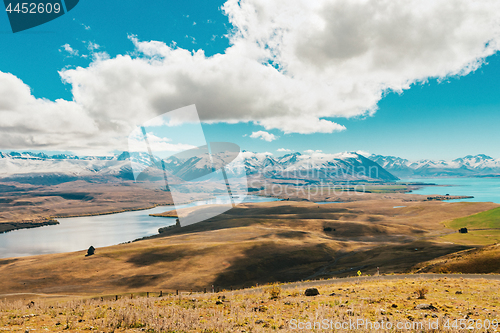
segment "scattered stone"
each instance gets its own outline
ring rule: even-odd
[[[255,312],[264,312],[268,310],[269,309],[265,306],[261,305],[262,306],[254,307],[253,310]]]
[[[95,248],[92,246],[90,246],[87,252],[86,256],[91,256],[95,254]]]
[[[455,294],[463,294],[462,291],[456,291]]]
[[[307,288],[305,292],[305,296],[316,296],[320,294],[317,288]]]
[[[23,315],[22,318],[29,318],[37,316],[36,314],[26,314],[28,315]]]
[[[392,308],[396,308],[399,306],[396,304],[392,304],[391,306]]]
[[[329,294],[329,296],[333,296],[337,295],[333,292],[334,293]]]
[[[416,310],[431,310],[433,311],[438,310],[436,307],[431,304],[420,304],[415,307]]]
[[[223,302],[219,300],[217,300],[216,303],[216,305],[220,305],[224,303]]]

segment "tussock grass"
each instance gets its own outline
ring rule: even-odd
[[[0,330],[22,332],[29,330],[56,332],[209,332],[297,332],[291,326],[293,322],[321,322],[326,319],[341,322],[361,319],[374,322],[424,322],[431,319],[439,322],[442,328],[446,320],[470,318],[474,320],[499,319],[500,297],[497,292],[500,286],[500,281],[482,280],[450,279],[444,278],[431,280],[405,279],[385,281],[368,281],[352,283],[342,282],[318,287],[321,295],[313,297],[303,297],[306,286],[288,290],[286,285],[273,285],[257,291],[252,289],[212,294],[185,294],[162,297],[121,298],[117,301],[113,300],[87,299],[56,303],[46,300],[37,300],[30,308],[25,301],[0,301]],[[424,285],[427,290],[425,304],[432,304],[433,310],[415,309],[424,302],[420,300],[414,291]],[[280,289],[280,297],[270,299],[269,290]],[[365,328],[343,331],[370,332]],[[459,329],[440,329],[439,331],[459,332]],[[420,330],[404,330],[408,332],[416,332]],[[485,332],[480,329],[474,332]]]
[[[478,273],[482,274],[493,273],[500,273],[500,244],[479,248],[466,250],[457,252],[415,265],[410,271],[417,273]]]

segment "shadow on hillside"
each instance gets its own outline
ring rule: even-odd
[[[403,273],[409,269],[417,263],[469,248],[465,246],[427,242],[414,242],[395,246],[382,246],[369,250],[360,252],[336,253],[323,244],[311,246],[306,244],[301,246],[270,243],[259,245],[247,250],[244,257],[236,260],[227,269],[217,276],[213,284],[225,289],[246,287],[275,282],[290,282],[308,279],[312,276],[319,278],[355,276],[359,269],[364,274],[375,274],[378,266],[382,273]]]
[[[381,273],[402,273],[407,272],[410,268],[419,263],[449,254],[471,248],[471,247],[461,245],[431,242],[427,241],[417,241],[406,244],[383,246],[378,247],[368,250],[354,253],[345,256],[338,261],[336,265],[329,270],[330,276],[342,276],[354,275],[349,271],[351,266],[363,267],[363,273],[371,274],[375,274],[377,267],[379,267]]]
[[[236,207],[229,210],[222,214],[199,223],[194,224],[180,228],[160,228],[160,235],[153,237],[166,237],[174,235],[185,234],[208,231],[234,228],[241,227],[246,227],[271,221],[285,219],[293,221],[297,227],[302,223],[302,220],[321,220],[325,219],[329,220],[354,219],[358,217],[361,212],[343,208],[325,208],[314,205],[310,207],[295,207],[287,205],[280,206],[247,208]]]
[[[206,255],[213,250],[209,248],[207,249],[202,249],[194,250],[190,248],[186,247],[179,246],[171,247],[159,248],[155,248],[148,250],[142,251],[128,259],[127,262],[135,265],[141,267],[153,265],[159,263],[169,263],[196,256]]]
[[[163,274],[149,275],[137,275],[128,277],[124,277],[117,280],[112,283],[116,286],[131,288],[139,288],[147,286],[153,285],[159,281],[157,280],[162,280],[171,277],[171,275],[164,273]]]
[[[228,289],[231,287],[239,288],[252,286],[258,283],[261,284],[275,282],[285,282],[296,281],[304,279],[312,274],[321,267],[333,261],[335,252],[324,244],[310,245],[306,244],[302,245],[290,245],[271,243],[263,243],[255,246],[246,250],[243,258],[239,258],[233,261],[227,269],[217,276],[212,284]]]
[[[4,266],[17,261],[19,259],[3,259],[5,260],[0,260],[0,267],[3,266]]]

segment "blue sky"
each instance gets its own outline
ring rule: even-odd
[[[203,125],[207,141],[228,141],[236,143],[243,149],[258,152],[269,152],[281,156],[280,148],[301,152],[311,149],[331,153],[360,150],[375,154],[394,155],[410,159],[450,159],[483,153],[500,159],[500,133],[498,126],[500,119],[500,56],[494,51],[478,69],[466,75],[453,75],[439,80],[432,74],[400,93],[390,92],[376,103],[378,110],[371,115],[361,111],[349,118],[334,113],[318,118],[344,126],[346,130],[327,133],[292,133],[287,127],[256,121],[248,123],[240,113],[236,119],[240,121],[232,125],[225,122]],[[187,2],[159,1],[151,2],[82,0],[71,12],[51,22],[24,32],[12,34],[6,14],[0,14],[0,37],[2,41],[0,56],[0,72],[13,74],[29,86],[34,97],[54,101],[58,99],[73,101],[72,86],[62,81],[58,71],[80,67],[87,69],[92,66],[97,52],[104,52],[112,59],[119,55],[134,54],[135,47],[129,36],[134,35],[141,41],[159,41],[176,48],[192,51],[203,50],[206,57],[224,53],[232,43],[228,37],[234,26],[220,8],[224,1],[195,1]],[[66,150],[63,145],[45,147],[21,145],[15,147],[6,145],[1,150]],[[252,138],[250,134],[263,130],[275,137],[271,142],[258,138]],[[72,53],[63,48],[67,44],[71,46]],[[89,45],[99,45],[95,50],[89,49]],[[204,107],[197,104],[199,112]]]

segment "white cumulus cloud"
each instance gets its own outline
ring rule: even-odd
[[[74,49],[69,45],[71,44],[64,44],[60,50],[58,51],[62,52],[62,50],[66,51],[70,56],[77,56],[79,55],[79,51]]]
[[[59,146],[68,142],[72,144],[114,146],[110,149],[126,148],[127,136],[132,128],[158,115],[187,105],[196,104],[201,120],[207,122],[253,122],[267,130],[277,129],[285,133],[330,133],[345,130],[341,118],[374,115],[381,97],[388,91],[402,92],[413,84],[433,78],[444,79],[450,76],[466,75],[480,67],[487,57],[500,50],[500,0],[471,1],[467,0],[397,0],[391,1],[369,0],[318,0],[313,2],[304,0],[228,0],[222,7],[234,28],[230,36],[230,46],[222,53],[207,57],[202,49],[191,51],[160,41],[141,41],[138,37],[130,36],[135,51],[111,57],[104,53],[93,53],[93,61],[89,66],[61,70],[60,74],[64,82],[72,86],[73,100],[68,102],[60,100],[54,102],[34,98],[20,81],[11,88],[5,88],[13,78],[2,72],[0,88],[17,90],[12,95],[0,95],[0,124],[4,148],[15,148],[17,144]],[[65,135],[58,136],[54,127],[34,124],[34,119],[45,119],[42,114],[50,117],[50,125],[64,122],[67,128],[75,128],[75,133],[60,129]],[[37,128],[28,139],[25,128],[30,126]],[[88,44],[91,51],[98,50],[98,44]],[[82,133],[95,130],[87,139]]]
[[[266,141],[270,142],[275,140],[277,139],[275,135],[271,133],[269,133],[265,131],[256,131],[258,132],[254,132],[249,136],[252,138],[259,138]]]
[[[284,148],[281,148],[277,149],[277,152],[291,152],[292,150]]]
[[[42,149],[53,149],[68,150],[76,148],[97,147],[102,147],[103,139],[111,145],[116,144],[116,140],[106,132],[104,136],[99,135],[99,125],[80,104],[59,99],[54,102],[49,100],[36,98],[32,95],[29,87],[12,74],[0,72],[0,142],[4,148],[32,147]]]

